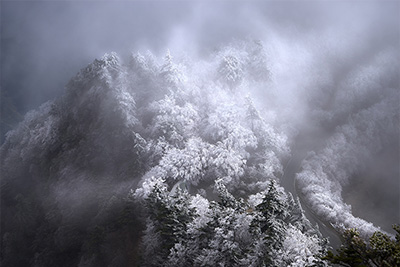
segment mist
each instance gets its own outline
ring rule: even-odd
[[[115,51],[123,64],[129,65],[131,54],[150,52],[156,58],[160,59],[169,51],[176,61],[186,66],[186,74],[202,81],[210,78],[216,61],[231,53],[236,53],[239,59],[247,57],[244,42],[262,42],[270,74],[268,83],[243,83],[239,86],[242,94],[251,96],[264,119],[286,138],[290,156],[282,157],[288,168],[282,178],[285,189],[299,195],[305,205],[323,221],[338,227],[358,227],[366,237],[380,228],[390,233],[392,224],[400,222],[400,140],[399,117],[400,95],[400,3],[388,1],[380,2],[333,2],[215,1],[125,1],[105,2],[89,1],[31,2],[2,2],[1,4],[1,137],[4,144],[6,132],[15,128],[29,110],[35,109],[48,100],[57,102],[60,97],[70,97],[66,92],[77,72],[105,54]],[[106,157],[89,162],[101,179],[101,184],[85,178],[86,173],[74,173],[74,169],[67,166],[59,178],[65,180],[72,175],[77,177],[75,181],[57,183],[50,198],[59,204],[67,217],[76,219],[88,212],[99,197],[86,192],[99,191],[106,195],[112,192],[127,192],[129,187],[137,187],[143,175],[130,170],[121,175],[124,181],[114,185],[111,177],[118,168],[125,168],[121,160],[131,160],[126,153],[106,166],[102,162]],[[94,155],[99,143],[114,154],[113,146],[123,148],[123,140],[115,143],[111,133],[104,139],[95,139],[82,150]],[[105,108],[122,102],[109,102],[99,113],[112,117]],[[158,169],[149,171],[143,177],[150,177]],[[74,167],[84,163],[74,158]],[[127,181],[129,175],[135,175],[135,181]],[[39,110],[52,110],[48,105]],[[111,125],[103,128],[112,131]]]
[[[280,56],[284,56],[283,62],[288,60],[298,62],[300,58],[311,57],[315,60],[323,60],[326,65],[323,70],[339,77],[333,81],[340,81],[340,73],[364,61],[385,47],[397,47],[398,41],[397,15],[398,11],[396,3],[339,3],[312,3],[240,2],[227,3],[217,2],[212,4],[193,1],[152,1],[148,3],[140,1],[130,1],[106,3],[92,2],[13,2],[7,1],[2,4],[2,73],[3,89],[14,98],[18,108],[25,112],[62,93],[67,82],[79,69],[107,52],[113,51],[124,55],[136,51],[150,50],[157,55],[164,54],[167,48],[173,53],[178,51],[193,55],[204,55],[235,39],[251,38],[273,43],[276,49],[282,49]]]

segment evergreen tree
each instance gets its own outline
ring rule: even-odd
[[[246,96],[245,100],[246,102],[247,110],[246,119],[247,119],[252,131],[255,132],[260,127],[256,127],[261,123],[261,117],[252,100],[250,96]]]
[[[164,58],[164,64],[161,66],[160,75],[170,87],[174,89],[178,84],[184,80],[184,76],[182,72],[179,69],[177,65],[173,62],[173,58],[169,50],[167,50],[167,52]]]
[[[257,223],[258,223],[261,231],[264,235],[264,243],[267,251],[267,255],[265,255],[265,261],[267,265],[274,265],[274,258],[276,257],[275,253],[282,248],[282,244],[284,240],[284,237],[286,229],[284,222],[284,220],[287,214],[285,204],[282,200],[276,188],[274,180],[271,180],[267,191],[262,202],[255,208],[261,213],[261,217]]]
[[[393,225],[393,229],[397,232],[394,240],[387,235],[377,230],[370,238],[368,243],[360,237],[360,233],[355,229],[348,229],[343,232],[343,243],[336,255],[331,251],[328,252],[325,258],[331,262],[343,266],[369,266],[373,267],[380,266],[400,266],[400,225]]]
[[[176,244],[183,243],[188,239],[187,232],[187,227],[194,218],[194,212],[189,206],[190,197],[187,192],[183,191],[179,187],[171,194],[162,183],[155,183],[151,191],[145,199],[148,227],[146,231],[147,237],[155,237],[156,241],[152,240],[156,244],[146,244],[145,259],[146,266],[163,266],[172,251],[177,250]]]
[[[222,61],[220,64],[219,68],[219,72],[221,76],[221,78],[228,86],[231,90],[232,90],[240,84],[243,78],[243,74],[242,65],[239,59],[239,58],[232,54],[228,54],[228,55],[223,56]]]
[[[197,258],[197,264],[200,266],[240,266],[241,258],[245,257],[244,252],[246,247],[251,241],[249,235],[245,234],[248,230],[250,219],[246,218],[245,209],[245,205],[243,201],[232,196],[220,179],[215,182],[215,187],[219,200],[218,202],[210,202],[210,208],[211,212],[209,221],[206,226],[200,231],[203,231],[207,244],[201,251],[200,257]]]
[[[257,82],[264,82],[268,81],[271,77],[271,72],[268,67],[268,61],[264,46],[263,45],[261,41],[255,41],[249,45],[248,60],[248,65],[247,70],[250,76]]]

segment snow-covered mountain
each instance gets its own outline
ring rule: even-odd
[[[305,216],[298,197],[281,186],[280,181],[285,174],[285,164],[291,159],[293,143],[299,132],[304,109],[294,119],[290,116],[297,107],[297,99],[282,108],[282,94],[278,92],[282,75],[273,71],[282,67],[270,60],[268,49],[260,42],[245,41],[221,48],[207,59],[173,58],[169,52],[161,60],[148,52],[143,55],[138,53],[123,61],[116,53],[107,54],[90,64],[71,79],[63,96],[29,113],[16,129],[8,133],[1,150],[2,265],[9,266],[215,266],[310,266],[326,263],[318,257],[327,249],[326,241]],[[373,71],[361,69],[342,83],[329,104],[341,107],[330,113],[324,96],[314,94],[314,101],[322,104],[308,113],[317,123],[343,122],[322,147],[303,161],[296,177],[296,186],[305,203],[323,221],[332,224],[339,232],[345,227],[357,227],[366,236],[379,228],[353,215],[341,196],[342,188],[361,163],[365,154],[374,153],[384,146],[385,137],[398,135],[398,91],[385,88],[384,98],[370,102],[370,95],[375,93],[374,86],[352,92],[351,99],[345,92],[362,81],[366,75],[376,75],[376,87],[388,84],[380,83],[382,75]],[[374,64],[385,66],[391,58],[381,54]]]

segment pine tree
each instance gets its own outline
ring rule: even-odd
[[[173,58],[169,50],[167,50],[167,52],[164,58],[164,64],[161,66],[160,75],[164,80],[172,89],[176,88],[177,85],[184,80],[183,73],[179,70],[177,65],[173,62]]]
[[[249,50],[247,70],[250,76],[257,82],[264,82],[268,81],[271,77],[271,72],[268,67],[268,61],[264,46],[263,45],[261,41],[254,41],[250,46]]]
[[[264,235],[264,243],[268,252],[266,256],[265,263],[273,265],[275,254],[282,246],[286,229],[285,228],[284,220],[287,214],[285,203],[281,199],[281,197],[278,192],[275,185],[275,181],[272,179],[269,185],[268,190],[263,199],[262,203],[255,208],[260,212],[262,216],[260,221],[258,222],[260,227],[261,233],[265,234]]]
[[[162,263],[164,259],[168,256],[170,248],[172,248],[175,242],[175,239],[173,229],[175,222],[174,223],[172,212],[169,203],[169,196],[164,185],[156,184],[145,200],[145,203],[147,215],[147,230],[146,228],[147,241],[145,245],[147,251],[144,251],[145,259],[149,261],[149,266]],[[148,236],[155,236],[155,240],[151,240]],[[156,244],[150,244],[151,241]]]
[[[188,193],[178,187],[173,193],[169,192],[162,183],[155,183],[150,193],[146,198],[145,202],[148,224],[146,235],[149,237],[154,236],[156,237],[156,244],[146,244],[147,250],[145,254],[149,259],[145,259],[146,265],[151,266],[155,264],[162,266],[166,261],[171,253],[176,253],[178,248],[177,244],[183,244],[188,240],[187,231],[187,227],[194,218],[194,212],[192,208],[190,208],[190,197]],[[146,240],[150,241],[151,237]]]
[[[368,243],[360,237],[360,233],[355,229],[348,229],[343,232],[343,243],[336,255],[331,251],[328,252],[325,258],[331,262],[343,266],[369,266],[373,267],[380,266],[400,266],[400,225],[393,225],[393,228],[396,232],[395,240],[392,239],[387,235],[377,230],[370,238]]]
[[[232,90],[241,83],[241,82],[243,78],[243,74],[242,65],[239,59],[239,58],[234,55],[230,54],[228,54],[223,57],[219,67],[219,72],[221,76],[221,78],[229,87]]]
[[[246,118],[248,122],[250,125],[252,131],[255,132],[260,127],[256,127],[261,123],[261,117],[250,96],[246,96],[245,101],[246,101],[247,111]]]
[[[243,248],[243,239],[239,234],[241,227],[246,227],[238,221],[245,209],[243,201],[237,199],[230,194],[220,179],[215,182],[215,188],[220,201],[210,203],[210,208],[212,212],[210,220],[205,228],[202,229],[206,238],[207,246],[201,251],[201,255],[197,259],[197,263],[202,266],[239,266],[240,260],[244,255]]]

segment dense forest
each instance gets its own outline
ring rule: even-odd
[[[288,102],[289,110],[281,107],[280,94],[268,48],[261,41],[238,41],[220,48],[204,60],[194,60],[185,55],[174,58],[168,50],[164,58],[158,58],[150,52],[133,54],[123,60],[115,53],[106,54],[81,70],[68,84],[64,95],[28,113],[18,127],[8,133],[1,149],[1,258],[2,266],[325,266],[332,262],[346,262],[330,252],[329,240],[321,235],[319,227],[308,220],[303,207],[307,207],[322,222],[339,233],[366,239],[380,229],[370,223],[354,216],[349,205],[344,202],[341,191],[349,176],[359,168],[361,159],[385,146],[385,134],[392,137],[398,135],[398,92],[388,85],[384,96],[371,103],[374,87],[348,93],[347,89],[362,83],[366,74],[387,86],[378,73],[362,67],[356,69],[329,103],[325,95],[314,95],[312,100],[320,104],[309,113],[322,124],[332,121],[342,121],[341,126],[334,129],[323,148],[307,154],[290,182],[295,189],[291,192],[282,185],[288,163],[293,157],[292,148],[301,128],[289,116],[297,104]],[[385,240],[398,254],[399,248],[390,234],[379,232],[373,240]],[[372,60],[380,67],[390,61],[390,53],[382,53]],[[260,92],[269,105],[260,105]],[[379,241],[373,242],[380,256]],[[328,111],[331,105],[337,106],[334,112]],[[357,228],[359,232],[349,232],[349,228]],[[398,256],[388,256],[395,263]]]

